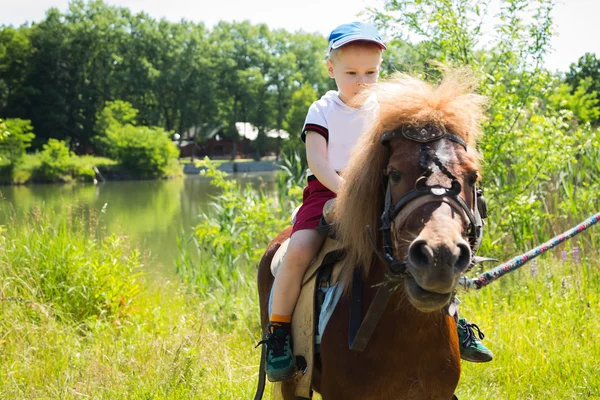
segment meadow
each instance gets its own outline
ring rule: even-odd
[[[278,196],[267,196],[259,189],[245,188],[242,194],[236,183],[209,165],[206,173],[221,190],[191,238],[181,238],[182,255],[176,262],[177,274],[174,279],[148,279],[145,268],[148,256],[143,249],[133,247],[127,237],[104,233],[96,212],[72,207],[56,214],[33,208],[24,222],[3,225],[0,238],[0,361],[0,398],[15,399],[248,399],[254,395],[260,353],[254,346],[260,336],[255,278],[256,264],[269,238],[286,225],[287,217],[298,199],[300,169],[290,163],[278,183]],[[463,363],[463,375],[456,394],[461,399],[567,399],[600,398],[600,313],[600,265],[595,244],[600,234],[595,229],[484,289],[461,294],[461,314],[480,326],[486,335],[486,343],[495,353],[495,361],[485,364]],[[184,241],[196,241],[198,253],[192,257]],[[486,254],[505,258],[514,254]]]

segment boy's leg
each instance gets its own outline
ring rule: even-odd
[[[265,342],[267,346],[267,374],[270,381],[279,381],[293,377],[296,372],[295,360],[291,347],[291,319],[301,288],[301,281],[310,263],[316,255],[325,238],[314,230],[301,230],[295,232],[292,236],[283,262],[276,275],[274,282],[272,308],[272,312]]]

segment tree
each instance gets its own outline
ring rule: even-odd
[[[578,90],[584,88],[586,94],[590,95],[594,94],[596,99],[600,100],[600,59],[598,59],[594,53],[587,53],[580,58],[577,63],[571,64],[570,68],[565,77],[565,82],[571,87],[571,93],[575,95]],[[590,122],[596,122],[598,117],[592,118]]]
[[[30,64],[30,60],[33,53],[33,48],[30,39],[30,29],[26,26],[16,29],[10,27],[6,27],[0,30],[0,115],[7,117],[24,117],[26,113],[27,100],[25,82]]]
[[[300,137],[301,133],[306,117],[308,110],[312,103],[318,99],[317,93],[313,86],[307,83],[305,83],[300,89],[295,91],[291,99],[291,105],[286,115],[286,118],[284,122],[284,129],[290,133],[290,140],[286,143],[285,148],[286,152],[288,151],[304,153],[304,146]]]
[[[47,11],[45,20],[31,27],[31,43],[35,50],[30,59],[30,63],[24,85],[28,91],[28,97],[27,102],[32,106],[24,117],[32,121],[36,134],[36,138],[33,143],[34,148],[39,149],[50,137],[58,139],[66,139],[75,135],[76,111],[72,100],[77,97],[76,86],[68,69],[68,54],[67,45],[69,38],[68,31],[61,13],[56,8],[52,8]]]
[[[594,83],[591,77],[587,77],[580,81],[579,86],[574,90],[568,83],[562,83],[549,95],[549,104],[556,109],[563,110],[567,110],[571,111],[576,121],[582,124],[596,122],[600,117],[600,111],[598,94],[594,91],[589,92],[590,88]]]
[[[15,119],[6,119],[3,124],[4,128],[0,127],[0,131],[4,129],[4,132],[9,132],[0,141],[0,154],[2,160],[7,160],[10,165],[13,166],[19,162],[25,154],[26,149],[30,147],[31,143],[35,136],[31,124],[29,120]]]
[[[536,2],[525,0],[492,0],[483,2],[422,0],[385,0],[385,11],[371,10],[372,17],[397,40],[408,42],[406,34],[414,34],[419,42],[416,49],[423,53],[426,60],[431,59],[449,66],[467,66],[480,80],[480,91],[490,99],[489,119],[485,126],[485,134],[479,146],[486,161],[484,183],[491,210],[497,213],[499,223],[487,231],[500,239],[508,233],[512,240],[506,242],[496,241],[494,246],[510,244],[520,249],[531,244],[539,227],[543,223],[546,210],[543,202],[552,179],[563,172],[566,165],[578,158],[577,152],[589,137],[585,132],[570,126],[569,113],[549,106],[551,94],[556,86],[556,79],[543,68],[544,57],[549,50],[553,29],[551,13],[555,0],[540,0]],[[493,28],[494,35],[483,50],[473,50],[481,38],[481,23],[487,11],[487,5],[493,2],[498,6],[497,24]],[[434,63],[424,67],[425,77],[436,80],[439,76],[439,67]]]
[[[107,5],[101,0],[94,0],[86,3],[82,0],[74,0],[69,5],[69,9],[64,17],[69,39],[67,43],[66,54],[68,65],[69,75],[73,85],[73,96],[68,99],[72,106],[72,114],[73,120],[70,129],[71,145],[77,152],[87,152],[94,132],[96,114],[103,105],[105,101],[113,99],[114,88],[118,87],[118,83],[113,81],[113,76],[119,60],[119,43],[123,43],[128,23],[126,16],[121,9]]]
[[[96,131],[103,135],[112,127],[127,124],[136,125],[136,118],[139,112],[128,102],[117,100],[115,101],[110,101],[106,102],[102,110],[96,117]]]

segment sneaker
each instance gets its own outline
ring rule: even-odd
[[[277,325],[269,324],[265,331],[265,338],[256,345],[267,345],[266,354],[266,374],[270,382],[276,382],[293,378],[297,373],[296,361],[291,348],[291,337],[287,331],[282,327]]]
[[[465,318],[460,318],[457,323],[457,327],[459,339],[459,345],[461,357],[464,360],[472,362],[490,362],[493,358],[493,353],[479,340],[483,340],[485,336],[476,324],[469,324]],[[474,328],[477,332],[477,337],[473,330]]]

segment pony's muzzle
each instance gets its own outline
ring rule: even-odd
[[[471,264],[471,251],[467,243],[461,238],[455,242],[444,241],[443,243],[433,244],[424,239],[418,238],[410,244],[408,251],[408,268],[411,274],[419,285],[425,290],[437,293],[448,293],[453,290],[457,279],[462,273]]]

